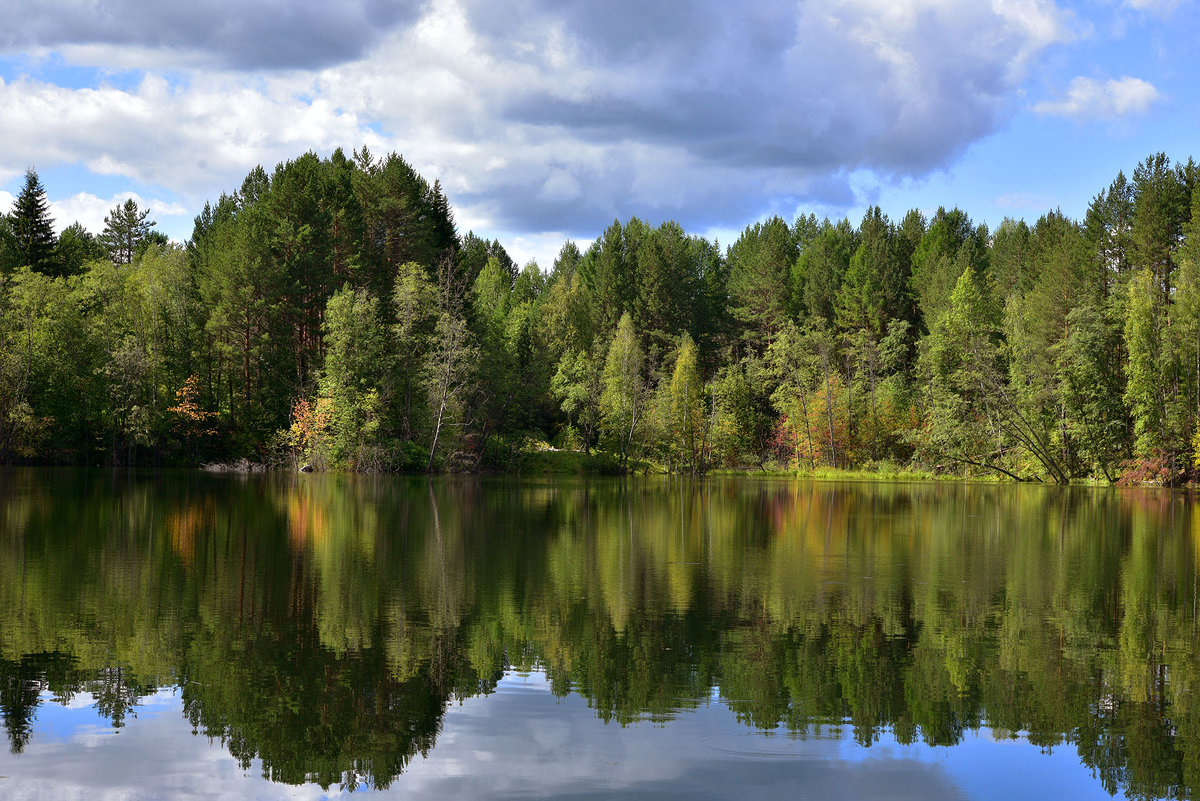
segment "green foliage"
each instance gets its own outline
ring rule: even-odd
[[[391,372],[387,343],[378,300],[366,289],[354,289],[346,286],[331,297],[326,307],[324,344],[325,354],[324,368],[319,383],[320,398],[328,398],[331,404],[330,449],[333,463],[362,471],[378,463],[374,451],[381,434],[382,414],[385,401],[381,394],[387,391]]]
[[[907,295],[910,265],[902,260],[895,232],[890,222],[876,205],[868,210],[858,230],[858,245],[854,250],[842,283],[837,290],[834,304],[836,321],[841,328],[868,331],[876,338],[882,335],[891,321],[905,318],[910,306]],[[815,307],[810,303],[808,307],[810,311]]]
[[[1071,367],[1062,352],[1072,331],[1069,321],[1073,311],[1095,304],[1102,295],[1103,287],[1096,284],[1080,226],[1056,212],[1041,217],[1025,242],[1021,282],[1029,285],[1025,291],[1009,293],[1005,313],[1005,335],[1008,345],[1011,394],[1021,416],[1053,450],[1057,461],[1070,468],[1079,457],[1074,431],[1080,426],[1063,402],[1062,368],[1081,370],[1088,361],[1081,353],[1073,354],[1085,360]],[[1088,339],[1089,345],[1099,344],[1095,339]]]
[[[630,316],[627,312],[621,318],[607,352],[603,373],[603,387],[600,399],[602,431],[615,442],[623,465],[627,463],[634,448],[648,395],[648,391],[643,372],[643,355]]]
[[[46,194],[35,170],[29,167],[26,172],[24,183],[14,202],[13,207],[7,219],[10,247],[16,247],[16,265],[23,265],[35,271],[50,275],[60,275],[61,271],[55,259],[55,237]]]
[[[99,243],[106,251],[110,260],[119,265],[131,264],[147,239],[156,223],[148,218],[150,209],[140,209],[133,198],[129,198],[125,202],[114,207],[104,219],[105,226],[98,239]]]
[[[997,293],[1004,298],[1025,293],[1030,289],[1036,275],[1030,263],[1030,242],[1031,232],[1024,220],[1015,220],[1005,217],[993,235],[991,249],[990,268]]]
[[[842,282],[850,266],[852,255],[857,253],[854,231],[848,220],[844,219],[835,224],[825,221],[816,237],[801,251],[793,269],[793,312],[798,317],[806,315],[811,318],[819,318],[830,324],[835,321],[837,300],[841,291]],[[849,307],[871,302],[872,291],[861,284],[867,280],[867,273],[886,281],[892,266],[886,263],[874,263],[879,254],[878,231],[869,231],[872,241],[867,246],[871,253],[863,251],[859,272],[855,277],[857,284],[847,289],[844,297]],[[865,323],[869,320],[868,316],[883,311],[879,308],[859,308],[860,320]]]
[[[1132,264],[1135,269],[1150,270],[1153,276],[1158,297],[1155,302],[1161,307],[1167,303],[1174,280],[1175,254],[1188,213],[1189,196],[1180,170],[1172,167],[1165,154],[1159,153],[1148,158],[1138,165],[1133,174]]]
[[[595,310],[595,318],[599,328],[606,332],[614,329],[624,313],[631,313],[636,291],[636,279],[634,273],[636,261],[636,237],[646,230],[646,225],[634,217],[625,227],[616,219],[588,249],[580,262],[579,271],[588,292],[590,304]]]
[[[960,276],[968,269],[981,276],[986,272],[986,228],[975,228],[967,214],[956,208],[949,211],[940,207],[920,239],[912,255],[911,287],[927,329],[932,331],[938,320],[949,308],[951,295]]]
[[[743,335],[753,347],[761,347],[770,342],[788,319],[794,290],[789,279],[798,254],[793,233],[782,219],[775,217],[747,228],[729,249],[727,284],[732,315],[742,327]]]
[[[516,265],[498,240],[486,241],[479,238],[471,231],[463,239],[457,258],[458,269],[466,286],[473,285],[489,261],[495,259],[510,278],[516,276]]]
[[[779,426],[787,429],[792,446],[783,458],[794,458],[796,468],[815,468],[819,450],[820,428],[812,390],[820,370],[820,359],[811,344],[813,331],[800,329],[790,321],[767,351],[765,362],[775,388],[769,398],[779,417]]]
[[[567,350],[558,362],[557,369],[551,381],[551,390],[559,401],[561,410],[566,413],[570,425],[576,429],[581,437],[581,445],[585,452],[590,452],[591,447],[595,444],[601,420],[601,396],[603,389],[603,372],[604,362],[601,358],[600,347],[587,351]]]
[[[60,235],[55,246],[55,261],[59,266],[63,275],[76,275],[84,272],[87,264],[106,257],[105,249],[98,239],[84,228],[80,223],[76,222],[67,227]]]
[[[767,382],[766,367],[760,359],[750,358],[724,368],[713,380],[710,390],[715,404],[711,435],[712,461],[718,464],[740,465],[753,464],[762,468],[767,460],[774,415],[766,388]]]
[[[993,408],[992,398],[1003,381],[998,342],[998,327],[980,285],[980,278],[968,267],[962,271],[948,300],[948,307],[922,344],[920,371],[925,389],[925,419],[916,443],[934,459],[948,459],[968,466],[993,469],[1012,474],[1021,468],[1014,464],[1008,454],[1009,438]]]
[[[680,472],[686,471],[694,474],[702,470],[705,453],[708,448],[708,430],[704,386],[701,380],[697,346],[686,333],[679,347],[669,386],[669,425],[668,432],[671,444],[672,462]]]
[[[393,337],[392,354],[403,359],[397,367],[397,384],[395,388],[398,417],[399,434],[407,441],[415,440],[423,395],[418,390],[418,371],[412,366],[421,364],[428,352],[437,318],[437,291],[422,266],[409,261],[398,268],[392,293],[392,305],[395,321],[392,327]]]
[[[442,435],[444,429],[461,427],[467,412],[467,395],[473,390],[476,373],[480,363],[480,351],[466,321],[444,310],[438,318],[421,377],[426,392],[427,400],[434,422],[426,470],[432,470],[438,454],[439,444],[445,445]]]
[[[1113,466],[1127,453],[1128,414],[1121,398],[1123,379],[1119,365],[1111,356],[1120,349],[1121,333],[1108,325],[1097,305],[1085,305],[1072,310],[1067,319],[1068,334],[1057,352],[1058,399],[1062,406],[1065,423],[1083,461],[1107,480],[1114,480]]]
[[[89,325],[82,303],[86,295],[77,284],[62,278],[52,278],[23,266],[7,281],[4,314],[3,348],[8,373],[13,378],[12,389],[5,393],[7,409],[3,410],[9,432],[7,438],[17,443],[18,454],[41,456],[49,461],[94,461],[98,418],[105,406],[105,390],[99,375],[105,366],[93,327]]]
[[[1162,390],[1160,334],[1155,313],[1155,306],[1158,296],[1154,271],[1144,267],[1135,276],[1129,287],[1128,309],[1124,332],[1125,345],[1128,352],[1128,381],[1125,392],[1125,398],[1131,411],[1135,436],[1134,446],[1137,453],[1144,456],[1161,449],[1165,443],[1165,406]]]
[[[1183,242],[1176,254],[1177,264],[1174,302],[1170,312],[1170,343],[1178,370],[1179,393],[1172,400],[1172,426],[1185,441],[1191,440],[1193,459],[1200,454],[1194,443],[1200,428],[1200,416],[1196,413],[1200,406],[1200,193],[1193,189],[1189,220],[1184,227]]]
[[[1200,393],[1200,217],[1196,165],[1154,154],[1095,196],[1082,222],[1051,211],[1032,225],[1006,218],[992,235],[958,209],[940,209],[929,221],[912,209],[895,224],[876,206],[856,226],[801,214],[791,225],[775,216],[747,227],[727,250],[670,222],[615,221],[583,250],[567,241],[547,274],[532,261],[520,270],[498,240],[457,233],[447,197],[396,153],[379,158],[365,149],[322,157],[312,153],[248,173],[238,190],[204,206],[185,250],[166,241],[133,200],[112,210],[101,238],[74,224],[54,239],[43,190],[33,170],[0,232],[0,459],[133,464],[272,458],[296,421],[298,404],[326,400],[329,426],[316,425],[324,465],[349,469],[518,467],[520,443],[565,437],[586,451],[606,451],[623,466],[652,452],[659,464],[689,471],[732,466],[853,470],[872,463],[997,471],[1042,480],[1115,479],[1129,456],[1162,463],[1171,483],[1191,478]],[[184,407],[204,415],[203,436],[178,429]]]

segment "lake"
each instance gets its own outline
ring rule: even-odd
[[[756,479],[545,479],[166,474],[11,469],[0,475],[0,798],[165,797],[328,798],[352,793],[410,798],[885,798],[890,799],[1175,798],[1200,797],[1200,503],[1184,492],[951,483],[845,483]]]

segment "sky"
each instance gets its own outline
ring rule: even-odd
[[[428,180],[441,179],[460,231],[499,239],[520,264],[533,258],[546,268],[566,238],[589,243],[614,219],[676,220],[687,230],[729,244],[746,225],[773,215],[860,218],[873,203],[896,221],[910,208],[961,207],[977,221],[996,225],[1006,216],[1032,221],[1053,207],[1080,218],[1095,194],[1150,154],[1163,151],[1175,161],[1200,156],[1200,8],[1186,0],[841,0],[764,0],[743,6],[722,0],[510,0],[191,0],[186,4],[151,0],[0,0],[0,209],[9,209],[29,167],[38,170],[59,229],[77,220],[98,233],[108,210],[132,196],[172,239],[186,240],[203,202],[236,189],[249,169],[338,148],[400,153]]]

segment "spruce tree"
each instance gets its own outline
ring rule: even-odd
[[[905,316],[908,273],[907,265],[898,258],[895,233],[890,222],[878,205],[867,211],[859,228],[857,247],[854,251],[834,300],[834,312],[839,326],[846,330],[870,330],[873,339],[878,339],[886,329],[888,322]]]
[[[17,249],[18,263],[45,274],[52,274],[56,272],[54,260],[55,239],[45,191],[34,168],[29,168],[26,172],[25,184],[15,201],[9,220],[9,228]]]

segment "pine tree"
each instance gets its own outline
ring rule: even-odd
[[[1057,348],[1056,373],[1058,403],[1062,406],[1066,429],[1078,450],[1078,455],[1083,464],[1111,481],[1114,477],[1111,469],[1127,454],[1126,437],[1128,417],[1122,396],[1124,391],[1121,365],[1112,355],[1119,351],[1121,339],[1120,331],[1109,324],[1101,308],[1092,301],[1072,310],[1067,318],[1067,336]]]
[[[650,340],[669,347],[675,337],[691,323],[696,293],[696,279],[699,274],[693,262],[695,255],[689,246],[688,237],[678,223],[666,222],[657,229],[645,231],[640,240],[637,252],[635,274],[637,285],[633,314],[636,327]]]
[[[459,242],[453,215],[449,202],[442,190],[439,180],[435,180],[428,196],[431,218],[429,222],[431,246],[438,255],[452,255],[456,252]]]
[[[602,330],[609,331],[614,329],[624,313],[631,312],[637,294],[636,273],[636,249],[631,247],[631,240],[636,240],[636,232],[648,228],[638,218],[632,218],[625,227],[616,219],[589,248],[580,267],[585,284],[588,288],[597,323]]]
[[[994,306],[984,291],[980,277],[968,265],[960,275],[948,299],[947,310],[939,316],[929,336],[922,342],[922,368],[926,379],[927,409],[920,443],[934,455],[967,465],[998,471],[1017,479],[1027,456],[1035,460],[1047,476],[1062,484],[1070,478],[1040,422],[1027,417],[1011,391],[1003,367],[1002,350],[998,343]]]
[[[134,198],[129,198],[122,204],[115,206],[105,218],[105,227],[99,239],[114,264],[121,265],[131,264],[143,243],[156,223],[148,218],[150,209],[140,210]]]
[[[1135,269],[1151,269],[1155,280],[1157,293],[1156,306],[1163,308],[1170,300],[1175,264],[1175,251],[1181,241],[1183,224],[1187,219],[1189,199],[1178,171],[1172,168],[1166,154],[1159,153],[1146,159],[1135,169],[1133,181],[1135,194],[1133,213],[1132,242]]]
[[[792,302],[789,277],[798,254],[790,227],[780,218],[775,217],[746,229],[728,251],[728,286],[729,304],[733,315],[743,328],[743,336],[751,345],[760,348],[772,341],[787,320]]]
[[[1005,332],[1009,348],[1012,397],[1028,424],[1038,428],[1042,436],[1053,443],[1063,464],[1072,465],[1076,459],[1073,426],[1069,425],[1067,409],[1062,403],[1061,373],[1056,367],[1064,342],[1071,333],[1069,320],[1072,310],[1099,299],[1082,230],[1079,226],[1056,211],[1045,215],[1038,220],[1026,244],[1022,270],[1029,287],[1027,291],[1009,294],[1005,317]]]
[[[1030,256],[1029,249],[1031,231],[1024,220],[1015,220],[1005,217],[993,235],[991,250],[990,266],[996,293],[1002,298],[1023,293],[1029,290],[1036,276],[1030,269],[1029,260]]]
[[[1125,329],[1129,363],[1129,381],[1127,392],[1137,435],[1136,453],[1143,458],[1154,458],[1159,448],[1172,481],[1177,478],[1180,459],[1189,446],[1192,409],[1185,401],[1187,390],[1176,343],[1172,342],[1174,324],[1180,321],[1173,308],[1176,302],[1177,273],[1176,256],[1190,211],[1185,172],[1173,167],[1161,152],[1144,160],[1134,172],[1133,224],[1131,233],[1133,264],[1137,271],[1130,287]]]

